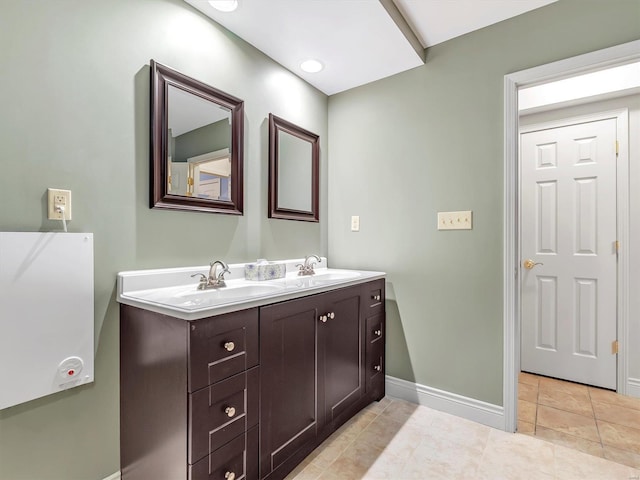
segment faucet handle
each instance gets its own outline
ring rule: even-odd
[[[207,276],[201,273],[197,273],[190,276],[193,278],[199,275],[200,277],[198,287],[201,290],[206,288],[208,281]]]
[[[221,280],[224,278],[224,274],[227,273],[231,273],[227,264],[221,261],[220,263],[222,268],[221,269],[221,270],[217,277],[220,281]]]

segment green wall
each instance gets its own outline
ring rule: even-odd
[[[226,119],[221,120],[190,131],[178,136],[173,139],[174,147],[173,162],[185,162],[192,157],[220,150],[226,148],[230,149],[231,129],[230,122]]]
[[[327,212],[326,189],[321,190],[320,224],[267,219],[268,114],[272,112],[320,135],[322,152],[321,185],[327,186],[327,97],[208,19],[181,0],[1,0],[0,13],[0,154],[2,170],[0,177],[0,231],[34,231],[61,230],[61,224],[45,220],[47,186],[73,190],[73,219],[68,226],[72,232],[94,232],[95,258],[95,309],[96,361],[95,383],[0,411],[0,480],[99,480],[119,470],[119,374],[118,307],[115,299],[116,273],[123,270],[206,264],[214,258],[234,262],[263,258],[277,259],[327,253]],[[245,100],[245,216],[149,210],[149,59],[153,59]]]
[[[561,0],[556,3],[430,48],[424,66],[330,97],[329,102],[330,167],[329,172],[329,257],[331,266],[379,269],[388,272],[389,292],[388,313],[387,374],[502,406],[503,329],[502,325],[503,197],[503,79],[506,74],[640,38],[640,2],[636,0]],[[473,231],[436,231],[437,211],[473,210]],[[350,215],[360,215],[360,233],[349,232]]]

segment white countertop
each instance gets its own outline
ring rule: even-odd
[[[302,297],[384,278],[385,272],[336,269],[326,268],[326,257],[315,269],[316,275],[298,276],[296,265],[304,259],[283,260],[287,265],[287,273],[284,278],[262,281],[249,281],[244,279],[244,264],[229,264],[230,273],[225,275],[226,286],[217,289],[197,290],[198,279],[190,276],[201,273],[207,274],[210,266],[120,272],[118,275],[117,302],[124,304],[187,320],[193,320]]]

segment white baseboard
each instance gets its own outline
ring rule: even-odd
[[[120,480],[121,478],[121,474],[118,470],[118,472],[116,472],[103,479],[104,480]]]
[[[422,405],[480,423],[497,429],[504,430],[505,426],[504,408],[499,406],[453,393],[389,376],[386,376],[386,393],[391,396]]]
[[[630,378],[630,376],[627,380],[627,389],[626,394],[633,397],[640,398],[640,379],[634,378]]]

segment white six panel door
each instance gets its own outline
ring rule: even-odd
[[[520,217],[522,261],[521,266],[521,370],[611,389],[616,389],[616,357],[611,350],[612,341],[616,340],[617,259],[615,247],[616,233],[616,119],[611,118],[521,134],[521,202]],[[538,264],[530,269],[524,268],[523,263],[527,258]]]

